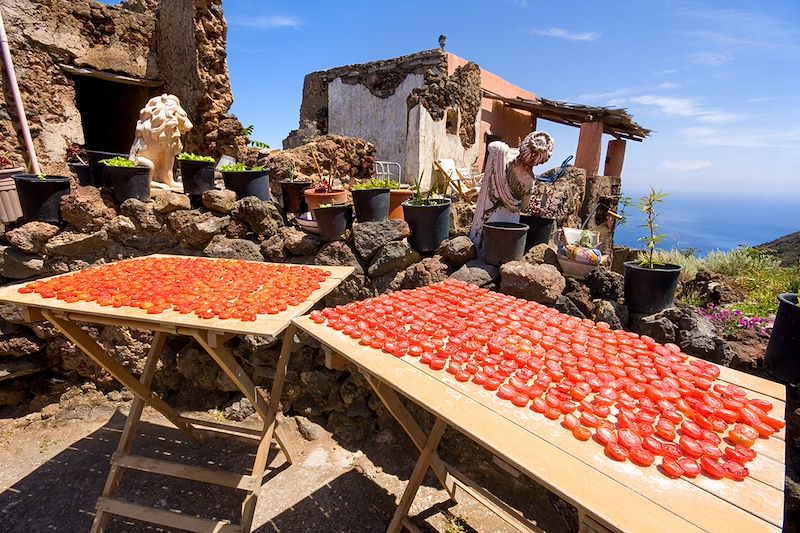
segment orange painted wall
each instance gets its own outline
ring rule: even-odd
[[[532,118],[529,112],[510,108],[497,101],[483,97],[482,102],[482,108],[479,141],[480,145],[478,164],[478,168],[482,169],[486,150],[485,141],[487,134],[500,136],[502,140],[512,147],[517,147],[520,140],[532,130]],[[481,84],[483,89],[508,98],[520,97],[528,99],[535,99],[536,95],[510,83],[485,69],[481,68]],[[447,52],[448,74],[452,75],[456,68],[464,65],[469,61]]]

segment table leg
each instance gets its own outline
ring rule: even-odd
[[[364,374],[366,380],[392,415],[406,432],[420,452],[426,444],[426,438],[424,433],[410,413],[405,407],[396,392],[390,387],[369,374]],[[434,451],[431,460],[431,467],[444,490],[448,492],[451,500],[455,502],[455,485],[452,481],[448,481],[448,468]]]
[[[145,403],[139,396],[135,396],[132,402],[128,416],[117,447],[117,454],[127,454],[131,451]],[[151,342],[151,346],[139,382],[149,389],[167,336],[161,332],[156,332]],[[122,466],[112,465],[101,497],[113,498],[116,493],[124,470]],[[102,532],[111,516],[107,513],[98,509],[91,527],[91,532]]]
[[[251,403],[259,415],[265,422],[265,431],[266,429],[269,409],[264,400],[258,392],[254,383],[237,362],[232,354],[223,344],[210,342],[206,332],[198,330],[193,333],[194,337],[216,362]],[[294,326],[290,324],[284,332],[284,341],[282,347],[281,358],[286,351],[286,365],[293,345]],[[275,385],[280,385],[277,389],[279,399],[283,386],[285,375],[285,367],[282,373],[278,368],[273,383],[273,391],[277,390]],[[277,441],[288,461],[291,465],[291,457],[284,442],[279,436],[275,435]],[[278,367],[282,364],[279,360]]]
[[[442,419],[437,418],[408,482],[407,486],[404,492],[390,524],[387,529],[387,533],[396,533],[400,532],[403,526],[403,521],[407,516],[417,492],[427,470],[431,463],[431,459],[446,428],[446,424]]]
[[[254,463],[252,474],[256,481],[256,490],[246,496],[242,506],[242,530],[246,533],[250,531],[254,512],[266,465],[270,444],[274,434],[285,455],[288,463],[292,463],[291,455],[275,433],[277,423],[276,418],[288,366],[289,358],[294,347],[294,336],[296,328],[294,324],[290,324],[285,331],[280,355],[275,374],[264,421],[264,431],[259,445]]]
[[[74,322],[57,316],[52,311],[44,310],[41,314],[63,334],[76,345],[95,362],[106,370],[118,381],[127,387],[138,397],[161,413],[178,428],[190,435],[195,440],[201,443],[205,441],[206,437],[183,419],[177,412],[148,388],[133,377],[124,366],[115,359],[107,354],[95,341]]]

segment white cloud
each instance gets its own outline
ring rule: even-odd
[[[657,107],[662,113],[668,116],[673,116],[690,117],[706,123],[714,123],[731,122],[743,119],[748,117],[747,115],[735,113],[727,112],[714,108],[707,108],[699,105],[696,99],[692,98],[668,97],[653,95],[643,95],[630,98],[629,101],[637,104]]]
[[[533,29],[529,31],[530,34],[551,37],[559,38],[567,40],[580,41],[593,41],[600,37],[602,34],[598,32],[586,32],[580,33],[574,32],[561,28],[552,28],[548,29]]]
[[[687,128],[680,130],[691,143],[708,146],[719,146],[745,148],[763,148],[794,149],[800,141],[800,128],[796,127],[767,129],[747,128],[734,129],[728,128],[722,129],[710,127],[700,126]]]
[[[637,86],[627,87],[607,92],[585,93],[577,96],[579,101],[604,103],[610,105],[617,105],[613,102],[624,102],[624,97],[629,95],[651,91],[655,89],[666,89],[679,88],[681,84],[670,82],[664,82],[654,86]]]
[[[690,62],[701,65],[708,66],[720,66],[729,62],[734,58],[730,54],[711,52],[706,51],[704,52],[700,52],[693,54],[688,58]]]
[[[674,172],[691,172],[711,168],[714,166],[709,160],[667,160],[659,164],[656,168],[659,170]]]
[[[301,21],[295,17],[289,16],[259,16],[261,17],[245,18],[235,18],[230,21],[232,25],[244,27],[250,27],[262,29],[285,28],[296,28],[301,25]]]
[[[687,31],[686,35],[705,42],[725,46],[728,53],[733,49],[744,52],[771,50],[800,55],[800,26],[759,12],[730,9],[715,9],[692,4],[682,6],[681,15],[701,20],[703,30]]]

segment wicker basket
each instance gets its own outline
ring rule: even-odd
[[[18,219],[22,216],[22,212],[16,189],[15,182],[11,176],[24,172],[22,168],[13,168],[9,169],[4,169],[0,170],[0,222],[7,223],[12,222]]]

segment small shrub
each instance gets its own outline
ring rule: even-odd
[[[775,269],[780,268],[780,259],[766,252],[743,246],[729,252],[723,252],[718,250],[710,252],[704,259],[705,266],[710,271],[733,277],[740,275],[746,275],[754,270]]]
[[[680,278],[681,283],[694,279],[698,271],[704,268],[704,264],[703,260],[691,254],[688,254],[675,250],[666,251],[657,249],[653,255],[654,264],[664,264],[669,263],[678,265],[682,267]]]

